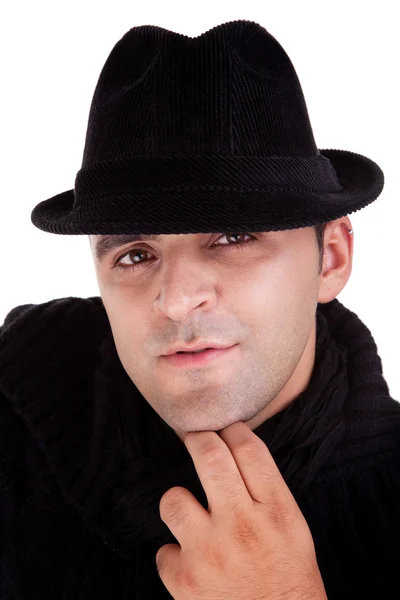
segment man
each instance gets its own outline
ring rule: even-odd
[[[393,597],[400,557],[400,404],[390,396],[373,336],[359,318],[336,299],[351,275],[353,248],[352,225],[347,215],[372,203],[383,190],[383,172],[371,159],[348,151],[317,150],[301,88],[290,59],[275,38],[257,23],[242,20],[222,24],[193,39],[155,26],[134,27],[115,45],[101,72],[91,107],[82,166],[73,188],[41,203],[32,210],[32,223],[45,232],[88,235],[101,296],[85,299],[72,297],[18,306],[8,313],[0,333],[0,430],[1,598],[69,599],[168,598],[323,600]]]

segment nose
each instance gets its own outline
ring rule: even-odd
[[[171,319],[177,321],[185,320],[193,310],[200,308],[204,311],[208,311],[215,307],[217,296],[215,271],[201,260],[197,261],[183,255],[176,257],[163,267],[164,271],[161,280],[159,294],[154,302],[155,309],[160,311]]]

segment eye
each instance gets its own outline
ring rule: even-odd
[[[218,244],[214,243],[210,248],[217,248],[218,251],[243,250],[248,245],[258,241],[252,234],[244,233],[228,233],[223,235],[218,239],[240,236],[245,236],[250,237],[250,240],[239,243]],[[140,268],[143,265],[149,261],[143,261],[137,262],[132,265],[127,265],[122,263],[122,260],[127,257],[131,260],[129,255],[138,254],[142,254],[150,251],[143,248],[138,247],[129,250],[117,259],[113,268],[124,270],[128,270]]]

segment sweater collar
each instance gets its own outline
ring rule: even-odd
[[[28,305],[18,316],[5,322],[0,337],[0,390],[26,424],[42,450],[65,498],[86,522],[93,525],[109,501],[123,458],[120,441],[118,416],[113,401],[115,390],[114,383],[103,363],[105,349],[109,347],[112,336],[107,316],[100,297],[82,298],[69,297],[38,305]],[[348,370],[349,397],[355,399],[346,403],[343,419],[350,419],[350,415],[360,409],[360,400],[373,390],[375,398],[389,398],[389,390],[382,374],[382,364],[370,331],[355,314],[336,299],[327,304],[318,304],[317,310],[326,320],[332,340],[345,352]],[[278,413],[254,431],[266,441],[281,420],[282,414]],[[379,413],[379,402],[375,401],[372,406],[362,408],[372,422],[372,411]],[[360,411],[351,431],[355,437],[362,420]]]

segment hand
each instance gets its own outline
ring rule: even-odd
[[[159,549],[156,555],[157,570],[162,582],[175,600],[313,600],[328,600],[317,562],[313,539],[306,521],[264,442],[243,422],[236,422],[220,432],[189,432],[184,440],[208,500],[207,511],[185,487],[172,487],[162,497],[160,503],[160,516],[180,544],[166,544]]]

